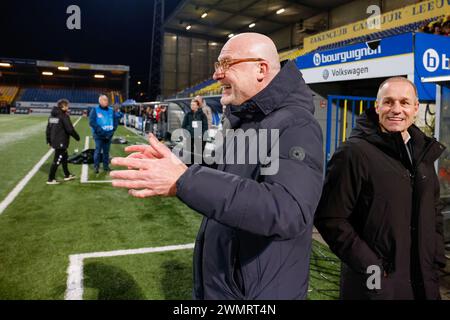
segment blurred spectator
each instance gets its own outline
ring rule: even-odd
[[[211,129],[212,125],[212,119],[213,117],[211,108],[206,104],[206,102],[201,96],[197,95],[194,99],[194,100],[198,101],[199,104],[201,109],[206,116],[207,117],[208,129]]]
[[[167,135],[167,126],[168,122],[167,107],[164,105],[163,104],[160,108],[159,118],[158,125],[158,130],[160,138],[160,139],[165,140]]]
[[[430,33],[429,23],[424,23],[419,29],[420,32],[429,33]]]
[[[158,126],[160,115],[160,108],[159,106],[155,106],[153,109],[153,114],[152,112],[153,120],[153,124],[152,133],[156,134],[158,137],[158,131],[159,127]]]
[[[431,29],[431,33],[435,34],[436,35],[440,35],[441,33],[441,25],[440,21],[435,21],[432,25]]]
[[[120,106],[121,105],[114,105],[114,116],[115,120],[119,125],[120,121],[124,115],[125,114],[121,111]]]
[[[450,16],[445,17],[447,18],[435,20],[429,23],[422,26],[419,30],[422,32],[431,34],[448,36],[450,32]]]
[[[201,108],[200,102],[194,98],[191,102],[191,111],[186,114],[183,120],[182,128],[188,131],[190,135],[191,143],[191,149],[192,159],[191,163],[194,163],[194,141],[198,140],[202,141],[201,148],[201,154],[202,154],[206,142],[203,141],[203,136],[204,132],[208,130],[208,121],[206,116],[203,112]]]
[[[222,132],[222,133],[224,137],[226,135],[226,131],[227,129],[231,129],[231,125],[230,122],[227,117],[227,108],[224,104],[222,107],[222,114],[221,116],[219,128]]]
[[[148,133],[153,133],[153,125],[154,121],[153,116],[153,110],[151,106],[149,106],[144,110],[143,117],[145,121],[145,126],[144,131]]]
[[[441,34],[445,36],[449,36],[450,34],[450,16],[449,16],[443,21],[442,26]]]

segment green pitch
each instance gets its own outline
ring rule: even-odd
[[[45,185],[52,158],[51,156],[0,217],[0,299],[64,299],[67,286],[67,272],[70,255],[98,252],[166,246],[193,243],[202,217],[175,198],[134,199],[124,190],[112,188],[109,183],[80,183],[81,165],[69,165],[70,171],[77,176],[76,180],[53,186]],[[85,259],[83,265],[83,299],[190,299],[192,287],[192,249],[176,251],[107,257],[101,257]],[[0,202],[4,199],[17,184],[49,150],[45,143],[46,116],[13,116],[0,116]],[[324,245],[314,242],[311,260],[310,299],[336,299],[338,295],[339,262]],[[85,138],[91,134],[87,119],[82,118],[76,127],[81,137],[80,142],[72,141],[68,153],[84,150]],[[119,126],[116,136],[123,136],[131,143],[145,143],[144,139]],[[88,181],[110,180],[108,176],[101,172],[97,176],[90,165],[88,172]],[[123,145],[112,145],[111,156],[124,156]],[[58,168],[57,179],[62,180],[62,169]],[[90,138],[90,148],[94,145]]]

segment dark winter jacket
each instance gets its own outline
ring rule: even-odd
[[[46,138],[47,144],[49,144],[55,149],[67,149],[69,145],[70,135],[79,142],[80,138],[78,134],[75,130],[72,124],[69,116],[58,107],[54,107],[48,120],[48,123],[46,131]]]
[[[203,137],[204,132],[208,130],[208,121],[206,116],[203,112],[201,108],[200,108],[194,113],[193,111],[189,111],[184,117],[182,124],[182,128],[188,131],[189,131],[191,138],[194,138],[194,130],[193,123],[194,121],[201,122],[201,133]]]
[[[314,110],[311,92],[303,80],[300,72],[293,63],[288,63],[267,87],[241,106],[233,109],[229,117],[234,129],[241,129],[247,133],[254,129],[279,129],[279,157],[271,160],[279,163],[278,171],[271,175],[262,175],[261,158],[257,164],[219,164],[218,170],[194,164],[177,180],[177,196],[186,204],[204,216],[197,238],[194,254],[194,299],[304,299],[307,295],[313,216],[321,194],[323,157],[321,128],[313,116]],[[249,155],[248,144],[244,154]],[[274,152],[273,146],[269,151]]]
[[[349,140],[336,151],[329,163],[322,197],[316,213],[315,224],[321,234],[332,250],[343,262],[341,274],[341,298],[346,299],[408,299],[419,298],[422,293],[425,299],[439,299],[438,268],[445,265],[443,230],[442,219],[439,203],[439,185],[434,166],[434,162],[444,150],[443,146],[434,139],[427,137],[413,124],[408,130],[411,137],[413,165],[409,159],[401,133],[383,133],[379,128],[378,116],[372,107],[358,120]],[[387,277],[381,276],[381,290],[369,290],[366,284],[367,268],[371,265],[379,266],[382,274],[386,271]]]

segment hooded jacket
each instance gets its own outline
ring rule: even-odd
[[[217,169],[193,165],[177,180],[177,196],[190,207],[204,216],[196,241],[194,253],[194,299],[304,299],[307,294],[312,233],[313,216],[320,197],[322,185],[323,144],[321,128],[313,116],[314,108],[311,93],[294,63],[288,62],[267,87],[241,106],[233,108],[228,117],[234,129],[242,129],[246,134],[254,130],[260,139],[260,129],[279,129],[279,139],[270,145],[269,152],[274,153],[274,144],[279,145],[279,157],[271,160],[279,163],[278,170],[271,175],[262,175],[261,171],[268,163],[259,161],[255,164],[219,164]],[[245,149],[245,157],[249,156],[249,144]],[[234,140],[228,138],[225,145]]]
[[[409,158],[401,133],[383,133],[380,129],[378,117],[373,107],[358,119],[349,139],[334,154],[328,166],[325,183],[320,203],[316,213],[315,224],[321,234],[332,250],[343,262],[341,273],[341,299],[411,299],[420,297],[430,299],[439,299],[438,267],[445,266],[443,230],[441,210],[439,199],[439,185],[434,166],[434,162],[444,150],[444,146],[424,134],[413,124],[408,130],[412,147],[412,164]],[[366,281],[369,275],[367,268],[372,265],[379,266],[382,275],[386,273],[387,277],[381,276],[381,288],[377,290],[369,290]]]
[[[46,138],[47,144],[49,144],[55,149],[67,149],[69,145],[70,135],[79,142],[80,138],[78,134],[75,130],[72,124],[69,116],[58,107],[54,107],[48,120],[48,124],[46,130]]]

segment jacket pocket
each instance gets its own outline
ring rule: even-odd
[[[366,219],[363,229],[363,236],[365,241],[370,245],[375,243],[380,236],[384,228],[388,207],[387,201],[382,198],[378,197],[374,197],[373,201]]]
[[[391,222],[389,218],[389,205],[387,201],[380,197],[375,197],[366,221],[363,231],[363,237],[367,244],[383,262],[383,266],[385,267],[387,272],[392,273],[395,269],[394,265],[395,257],[395,245],[390,224]]]
[[[244,278],[241,265],[239,260],[238,258],[235,262],[233,269],[233,278],[234,284],[239,292],[241,293],[244,298],[246,294],[245,289],[245,285]]]
[[[240,299],[244,299],[245,295],[245,287],[243,274],[241,265],[239,257],[239,245],[238,240],[234,239],[232,247],[230,260],[231,264],[230,270],[228,275],[230,280],[231,286],[234,292]]]

